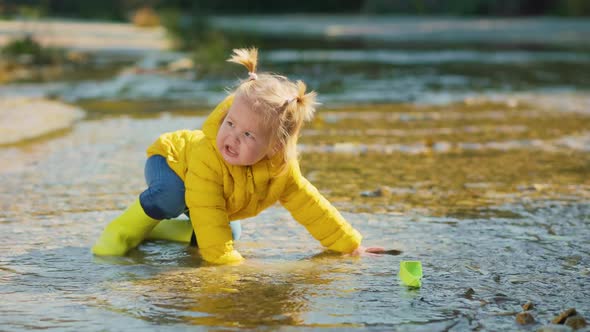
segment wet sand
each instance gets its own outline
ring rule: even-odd
[[[70,50],[89,52],[95,54],[112,54],[122,56],[131,56],[138,59],[152,52],[159,52],[169,50],[171,45],[165,31],[162,27],[150,28],[140,28],[131,24],[100,22],[89,22],[62,20],[16,20],[8,21],[0,20],[0,47],[15,38],[31,35],[44,46],[64,48]],[[15,85],[14,90],[15,94],[2,96],[0,103],[0,129],[3,133],[0,137],[0,145],[9,145],[68,129],[85,114],[83,110],[59,101],[50,100],[43,98],[47,93],[32,93],[33,97],[26,97],[27,86]]]
[[[85,112],[79,108],[59,101],[55,101],[39,98],[5,97],[0,100],[0,131],[2,134],[0,137],[0,146],[18,143],[18,142],[32,139],[70,128],[72,127],[74,123],[84,117]]]

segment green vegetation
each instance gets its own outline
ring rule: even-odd
[[[24,35],[8,41],[5,45],[0,46],[0,83],[19,81],[51,81],[57,79],[67,79],[80,78],[90,75],[95,78],[107,75],[112,75],[114,70],[122,64],[113,64],[108,66],[92,67],[86,66],[91,59],[91,56],[83,52],[71,51],[61,48],[42,45],[36,38],[30,35]],[[83,66],[84,66],[84,71],[77,70]]]
[[[64,53],[62,49],[48,47],[44,47],[31,36],[27,34],[26,36],[12,40],[2,47],[0,51],[4,59],[6,59],[23,64],[44,65],[60,63],[64,58]]]
[[[227,53],[228,44],[224,36],[213,29],[211,27],[206,16],[196,13],[192,15],[184,14],[177,10],[170,9],[163,11],[161,17],[161,21],[164,26],[175,42],[176,48],[183,51],[190,51],[194,52],[194,59],[196,64],[205,63],[215,65],[224,58]]]
[[[191,12],[182,12],[175,9],[166,9],[161,11],[161,22],[175,42],[177,49],[190,52],[196,68],[199,75],[215,74],[219,74],[228,69],[225,60],[231,52],[231,48],[257,45],[255,37],[239,34],[233,34],[220,31],[212,27],[208,20],[208,16],[201,11],[193,8]]]

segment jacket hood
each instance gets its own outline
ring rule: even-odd
[[[216,145],[215,143],[219,128],[222,121],[226,115],[233,102],[234,98],[234,94],[231,94],[222,101],[210,114],[206,120],[203,125],[203,132],[207,138],[213,142],[216,149]]]

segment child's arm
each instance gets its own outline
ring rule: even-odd
[[[282,205],[290,211],[295,220],[304,225],[309,232],[326,248],[343,253],[352,253],[360,247],[362,238],[361,234],[350,225],[330,202],[320,194],[318,190],[306,179],[301,175],[298,163],[295,162],[291,164],[288,184],[280,200]]]
[[[201,145],[191,154],[197,157],[190,161],[185,181],[186,194],[185,195],[186,203],[189,209],[191,221],[196,235],[201,255],[206,261],[216,264],[227,264],[241,262],[243,258],[240,253],[233,248],[232,234],[226,209],[226,205],[223,193],[223,179],[219,162],[206,146]]]

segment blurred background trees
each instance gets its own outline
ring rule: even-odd
[[[280,2],[273,0],[228,0],[218,1],[196,0],[77,0],[0,0],[0,15],[7,18],[27,11],[36,13],[40,16],[51,16],[100,19],[123,21],[129,19],[130,12],[143,7],[149,7],[158,10],[178,10],[183,12],[201,15],[216,14],[275,14],[316,13],[381,14],[447,15],[516,16],[544,15],[555,16],[590,16],[590,1],[584,0],[405,0],[304,0],[288,2]]]

